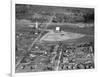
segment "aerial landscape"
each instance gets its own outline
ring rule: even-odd
[[[16,40],[15,47],[15,72],[18,73],[35,72],[54,71],[58,71],[86,69],[94,69],[95,67],[94,55],[95,51],[94,46],[94,8],[73,7],[66,7],[54,6],[38,5],[20,4],[16,4],[15,7],[15,42]]]

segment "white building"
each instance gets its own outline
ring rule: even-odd
[[[61,28],[60,27],[56,27],[55,32],[60,32],[61,30]]]
[[[38,22],[35,23],[35,28],[38,29]]]

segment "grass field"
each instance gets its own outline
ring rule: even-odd
[[[85,35],[77,33],[66,32],[62,31],[60,32],[54,32],[53,30],[51,31],[50,31],[45,35],[41,38],[41,40],[50,41],[63,41],[71,39],[75,39],[80,38],[85,36]]]

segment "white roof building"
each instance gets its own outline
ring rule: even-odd
[[[60,31],[60,27],[56,27],[56,30],[59,31]]]

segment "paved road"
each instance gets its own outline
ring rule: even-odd
[[[56,55],[59,45],[57,44],[54,49],[53,51],[55,52],[55,55],[52,59],[52,63],[54,63],[55,59],[57,55]]]
[[[63,53],[62,48],[59,52],[59,56],[58,54],[59,57],[57,62],[56,69],[54,70],[58,71],[59,70],[60,60],[61,62],[62,51]]]
[[[52,22],[53,18],[55,15],[55,14],[52,16],[51,16],[50,20],[46,25],[45,29],[43,29],[39,36],[35,39],[29,47],[28,51],[24,54],[26,55],[20,57],[20,59],[17,63],[15,67],[17,69],[20,64],[20,63],[23,59],[31,50],[34,44],[41,38],[42,34],[43,32],[44,34],[44,32],[50,24]]]
[[[72,27],[82,27],[80,28],[85,27],[93,27],[95,25],[92,23],[52,23],[51,21],[50,25],[60,25],[58,26],[66,25]],[[36,23],[30,23],[30,25],[35,25]],[[43,25],[48,23],[42,23],[42,26]],[[39,24],[41,24],[41,23],[37,23]]]

